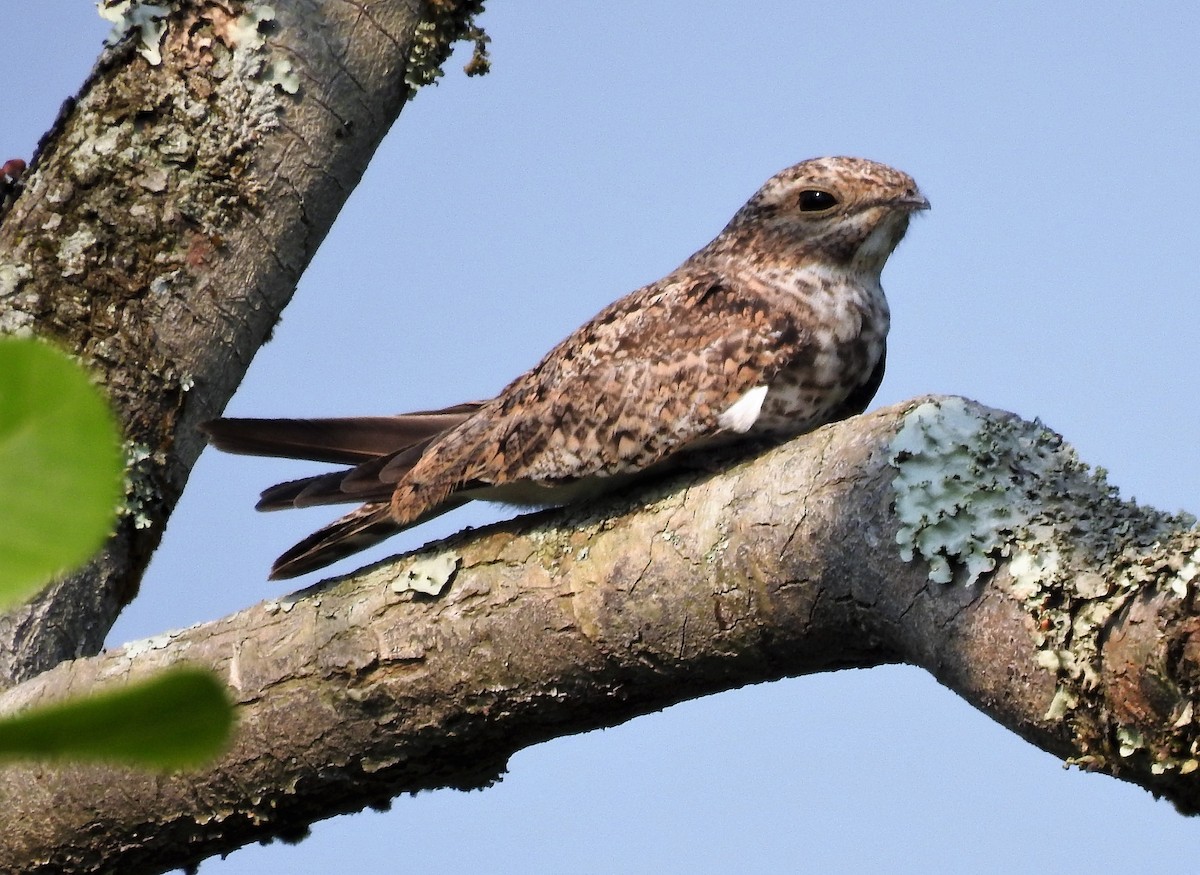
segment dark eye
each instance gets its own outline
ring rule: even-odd
[[[839,203],[838,199],[833,195],[825,191],[817,190],[802,190],[799,195],[798,204],[801,211],[809,211],[816,212],[831,209]]]

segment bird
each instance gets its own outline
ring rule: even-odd
[[[803,161],[772,176],[736,213],[720,233],[672,272],[605,307],[491,399],[401,415],[312,419],[215,418],[200,426],[214,446],[228,452],[327,462],[343,468],[278,484],[261,492],[260,511],[352,502],[361,506],[300,541],[276,560],[269,577],[279,579],[307,574],[475,499],[525,506],[557,506],[583,501],[674,465],[697,451],[747,440],[783,440],[864,411],[883,379],[890,314],[879,277],[886,261],[903,237],[913,214],[930,206],[911,176],[884,164],[856,157],[824,157]]]

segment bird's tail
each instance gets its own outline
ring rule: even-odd
[[[428,447],[470,418],[485,402],[470,402],[442,409],[390,416],[312,419],[254,419],[218,418],[199,425],[216,448],[234,453],[321,461],[352,465],[346,469],[277,484],[263,491],[257,509],[267,510],[341,503],[387,504],[397,483],[419,460]]]
[[[393,416],[310,419],[241,419],[219,418],[201,424],[200,428],[215,446],[227,452],[357,465],[431,440],[457,427],[480,408],[484,402],[470,402],[435,411],[421,411]]]
[[[327,525],[308,536],[281,555],[272,565],[270,579],[287,579],[318,569],[372,546],[405,528],[393,521],[388,504],[367,504]]]
[[[306,537],[281,555],[272,566],[270,579],[285,579],[295,577],[324,567],[350,555],[368,548],[393,535],[428,521],[465,504],[469,498],[450,494],[416,512],[415,516],[406,520],[396,519],[388,502],[374,502],[366,504],[354,511],[341,517]]]
[[[394,518],[390,508],[394,491],[428,447],[476,413],[487,402],[470,402],[442,409],[385,417],[306,419],[214,419],[199,426],[215,446],[229,452],[331,462],[352,465],[346,469],[278,484],[264,491],[257,508],[265,510],[359,501],[363,505],[303,539],[277,559],[270,574],[271,579],[291,578],[318,569],[371,546],[399,532],[462,505],[468,499],[449,495],[449,489],[432,501],[413,507],[411,518]]]

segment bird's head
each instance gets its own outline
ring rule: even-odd
[[[911,213],[930,207],[911,176],[881,163],[855,157],[825,157],[802,162],[775,175],[742,207],[710,247],[722,251],[738,250],[742,257],[751,252],[798,265],[811,260],[878,276],[886,260],[905,233]]]

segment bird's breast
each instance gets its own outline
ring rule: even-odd
[[[782,306],[790,308],[804,339],[797,352],[768,383],[768,390],[753,431],[766,434],[797,434],[823,425],[854,391],[869,380],[883,353],[890,320],[888,306],[877,276],[856,276],[840,270],[809,270],[787,277],[774,277]]]

